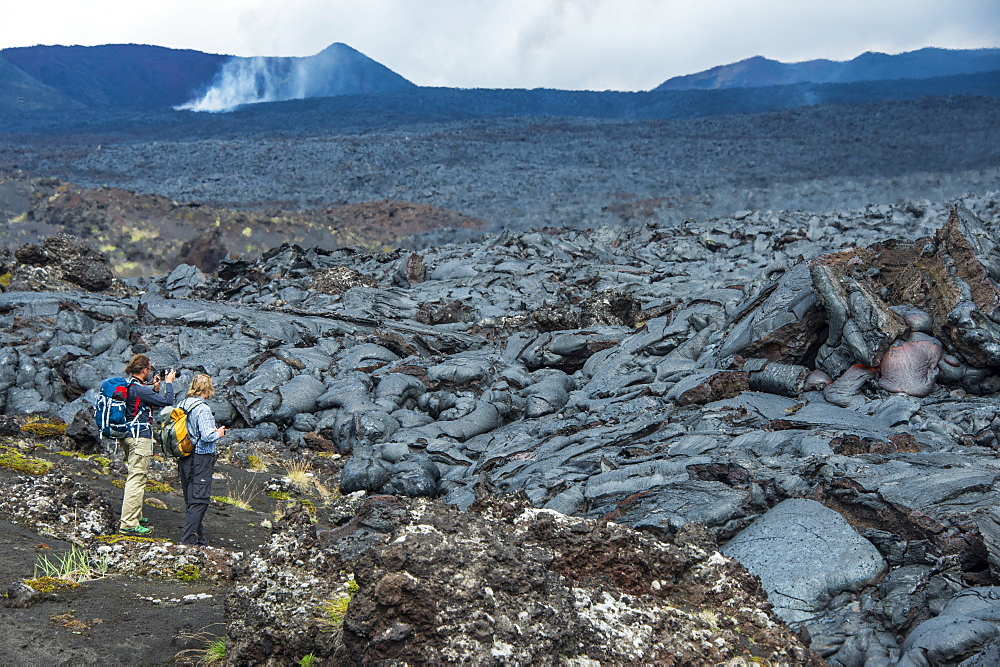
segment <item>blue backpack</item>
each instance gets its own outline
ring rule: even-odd
[[[94,406],[94,415],[99,431],[103,437],[112,438],[136,437],[138,432],[139,398],[137,395],[131,410],[134,416],[130,421],[127,417],[127,410],[128,388],[133,380],[120,377],[113,377],[102,382],[98,398]]]

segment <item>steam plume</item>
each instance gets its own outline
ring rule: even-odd
[[[248,58],[234,57],[224,63],[211,86],[203,95],[176,108],[182,110],[205,112],[225,112],[247,104],[319,97],[400,90],[415,87],[412,83],[385,67],[343,44],[334,44],[316,55],[304,58],[290,57],[258,57]]]

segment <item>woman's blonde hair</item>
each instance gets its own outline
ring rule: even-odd
[[[211,398],[215,395],[211,377],[205,374],[196,374],[192,380],[191,384],[187,392],[187,396],[199,396],[205,398]]]

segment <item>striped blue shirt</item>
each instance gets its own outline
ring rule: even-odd
[[[211,410],[203,398],[195,397],[187,397],[178,405],[189,411],[188,422],[188,430],[195,445],[194,454],[216,454],[216,443],[219,438],[215,419]]]

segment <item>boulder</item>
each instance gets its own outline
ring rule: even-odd
[[[834,597],[843,591],[855,590],[872,582],[886,570],[886,562],[873,544],[856,532],[841,515],[814,501],[802,499],[790,499],[778,504],[723,546],[723,553],[739,561],[752,573],[760,577],[777,614],[789,622],[802,622],[816,617]],[[822,562],[824,567],[817,567],[817,562]]]

